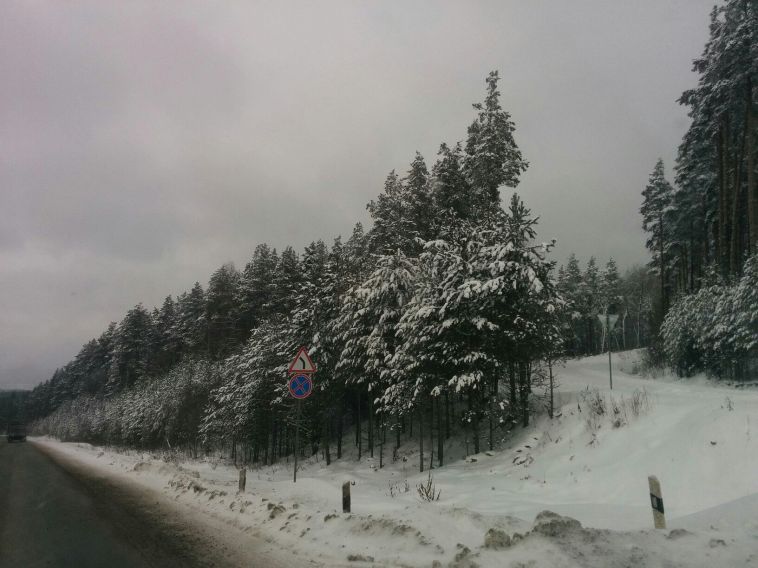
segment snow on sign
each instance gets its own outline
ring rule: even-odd
[[[309,375],[305,374],[295,374],[290,379],[288,383],[288,388],[292,397],[299,400],[307,398],[312,393],[313,387],[312,381]]]
[[[290,365],[288,371],[291,374],[298,373],[311,374],[316,372],[316,368],[307,351],[306,347],[302,346],[299,350],[296,356]]]

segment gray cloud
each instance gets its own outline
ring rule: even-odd
[[[658,155],[672,165],[675,148],[688,122],[674,100],[696,80],[688,69],[705,42],[710,0],[459,2],[142,2],[91,2],[2,2],[0,10],[0,278],[0,388],[36,384],[135,303],[158,304],[166,294],[187,289],[228,259],[244,265],[257,242],[302,246],[311,240],[349,233],[355,220],[366,220],[365,203],[378,193],[389,169],[404,170],[417,149],[432,163],[440,142],[461,140],[472,117],[471,103],[481,99],[487,71],[499,68],[504,105],[517,123],[517,141],[532,164],[518,190],[541,220],[541,237],[559,239],[558,259],[575,250],[582,258],[615,256],[622,266],[646,261],[638,212],[640,192]]]

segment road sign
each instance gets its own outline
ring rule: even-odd
[[[305,346],[299,348],[299,350],[295,358],[290,365],[288,371],[291,374],[311,374],[316,372],[316,368],[309,355]]]
[[[292,397],[299,400],[307,398],[312,392],[313,388],[313,384],[312,380],[308,374],[294,374],[290,379],[288,383],[288,388]]]
[[[611,329],[614,328],[619,316],[616,314],[598,314],[598,318],[605,329],[606,322]]]

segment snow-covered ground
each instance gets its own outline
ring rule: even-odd
[[[706,567],[758,566],[758,431],[758,390],[725,387],[700,379],[681,381],[667,376],[653,380],[633,375],[636,353],[614,354],[614,390],[608,390],[607,356],[571,361],[558,371],[560,415],[551,421],[546,416],[505,443],[503,449],[461,459],[432,472],[441,499],[431,503],[420,500],[415,487],[428,476],[417,472],[418,457],[406,446],[403,459],[378,470],[378,459],[342,460],[327,467],[318,459],[306,460],[294,485],[290,463],[248,471],[247,492],[237,495],[237,469],[215,461],[174,461],[135,452],[119,453],[83,444],[65,444],[47,439],[35,441],[105,472],[161,492],[189,508],[193,515],[227,522],[244,548],[246,534],[260,535],[273,546],[294,553],[305,565],[501,567],[667,566]],[[647,477],[653,473],[661,481],[668,529],[653,530]],[[352,480],[352,514],[341,513],[341,484]]]

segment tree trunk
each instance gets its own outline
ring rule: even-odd
[[[756,124],[755,111],[751,100],[748,107],[747,120],[747,124],[748,134],[746,143],[747,161],[747,184],[748,198],[749,254],[755,254],[758,252],[758,184],[756,178],[755,147],[756,130],[758,130],[758,124]]]
[[[323,433],[323,444],[325,461],[327,466],[331,464],[330,441],[331,428],[330,427],[330,421],[331,417],[329,411],[324,418]]]
[[[494,385],[490,384],[490,388],[488,410],[488,426],[489,430],[488,435],[488,443],[489,449],[491,452],[494,448],[494,406],[495,390]],[[494,376],[493,379],[494,382]]]
[[[549,394],[550,392],[549,401],[549,417],[553,420],[554,414],[554,380],[552,366],[552,361],[548,359],[549,381]]]
[[[399,448],[401,444],[401,436],[400,438],[401,430],[401,425],[400,418],[398,415],[396,418],[395,431],[396,429],[396,437],[395,450],[396,452]]]
[[[509,395],[509,414],[512,418],[512,420],[515,424],[515,417],[517,412],[518,406],[517,381],[517,376],[516,365],[513,363],[509,363],[509,380],[510,384]]]
[[[520,404],[522,415],[522,425],[526,428],[529,424],[529,396],[530,388],[527,363],[521,362],[519,365],[519,380],[520,400]]]
[[[272,414],[271,419],[271,463],[274,463],[276,460],[276,441],[277,427],[276,421]]]
[[[729,215],[728,187],[727,180],[728,169],[727,165],[728,161],[728,155],[727,146],[729,135],[728,123],[722,121],[720,126],[718,146],[719,176],[719,214],[718,227],[719,231],[718,238],[719,266],[723,275],[727,275],[729,256],[729,243],[728,239]]]
[[[442,468],[443,462],[443,440],[442,429],[441,404],[439,396],[436,398],[437,402],[437,430],[438,432],[437,437],[438,449],[437,447],[438,459],[438,466]]]
[[[373,400],[374,398],[371,392],[372,391],[368,391],[368,429],[368,438],[369,452],[372,459],[374,456],[374,411]]]
[[[479,411],[479,403],[477,395],[479,391],[472,389],[469,394],[470,406],[472,409],[471,415],[473,428],[473,434],[474,454],[478,454],[480,451],[480,434]]]
[[[445,395],[445,406],[446,410],[445,415],[445,439],[450,439],[450,407],[449,394],[446,390]]]
[[[429,434],[430,438],[429,442],[430,454],[430,461],[429,470],[433,469],[434,438],[434,398],[430,398],[430,413]]]
[[[357,420],[356,431],[358,451],[358,460],[362,459],[362,443],[361,420],[361,412],[360,395],[360,391],[358,391],[357,396]]]
[[[423,396],[422,394],[419,406],[419,437],[420,459],[419,464],[420,472],[424,472],[424,440],[423,425],[424,421],[423,412]]]
[[[665,236],[662,213],[659,216],[659,260],[660,278],[661,292],[662,314],[665,314],[667,309],[667,301],[665,279],[664,243]]]
[[[384,436],[384,417],[383,412],[379,417],[380,432],[379,449],[379,465],[380,469],[383,468],[383,458]]]
[[[731,218],[732,222],[731,228],[730,249],[730,274],[739,274],[741,267],[741,222],[742,216],[740,215],[742,200],[742,170],[747,137],[748,121],[747,113],[749,106],[746,109],[745,124],[737,154],[733,177],[733,189]]]
[[[337,459],[341,459],[342,457],[343,430],[343,417],[341,412],[337,418]]]

